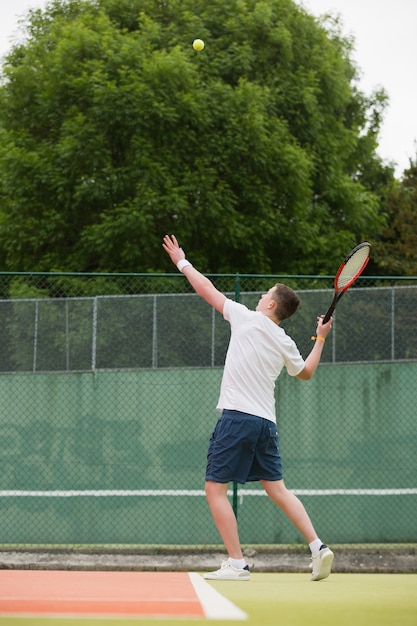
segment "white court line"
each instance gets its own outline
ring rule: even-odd
[[[375,489],[370,488],[368,489],[364,488],[362,489],[321,489],[323,490],[315,489],[295,489],[291,490],[295,495],[316,496],[349,495],[355,496],[368,495],[379,496],[402,495],[417,495],[417,488],[397,488]],[[252,496],[261,495],[266,495],[265,491],[248,489],[246,490],[238,490],[238,495],[243,496],[248,495]]]
[[[0,497],[59,497],[63,498],[72,497],[156,497],[160,496],[169,497],[201,497],[205,496],[205,490],[191,490],[183,489],[171,490],[167,489],[153,490],[101,490],[96,489],[92,490],[0,490]],[[377,489],[373,488],[353,489],[292,489],[293,494],[304,496],[332,496],[336,495],[347,496],[386,496],[409,495],[417,495],[417,488],[395,488]],[[246,496],[267,496],[265,490],[249,489],[238,489],[237,494],[240,499]],[[229,489],[228,496],[232,495],[232,491]]]
[[[248,620],[248,615],[240,609],[229,600],[222,595],[203,579],[202,576],[195,572],[190,572],[188,575],[201,604],[206,618],[214,620]]]

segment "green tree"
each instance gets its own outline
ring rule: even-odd
[[[373,257],[381,272],[387,275],[408,276],[417,276],[417,260],[416,256],[417,242],[417,155],[414,160],[410,160],[410,167],[404,171],[403,178],[394,185],[387,197],[384,208],[388,217],[386,226],[382,231],[374,246]]]
[[[34,10],[28,14],[26,42],[12,49],[3,67],[0,94],[0,259],[3,268],[15,270],[120,271],[150,271],[170,268],[161,250],[161,236],[174,231],[202,271],[315,273],[333,271],[348,248],[362,238],[371,239],[381,228],[380,200],[383,186],[393,179],[392,169],[383,165],[375,153],[380,121],[387,100],[383,90],[367,98],[356,88],[356,69],[350,58],[351,42],[342,36],[338,21],[322,24],[290,0],[52,0],[44,11]],[[194,37],[205,39],[205,49],[197,54],[191,46]]]

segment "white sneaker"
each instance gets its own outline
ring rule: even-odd
[[[311,581],[317,581],[323,579],[329,576],[331,569],[334,557],[333,553],[324,543],[320,549],[319,553],[312,558],[311,569],[312,567]]]
[[[228,560],[223,560],[220,569],[215,571],[204,574],[204,579],[217,580],[230,580],[234,581],[243,580],[250,580],[250,572],[248,564],[242,569],[238,568],[234,568]]]

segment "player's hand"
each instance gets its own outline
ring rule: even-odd
[[[162,247],[167,253],[170,257],[171,261],[176,265],[180,260],[185,260],[185,254],[182,248],[180,247],[176,238],[174,235],[164,235]]]
[[[320,336],[321,337],[326,338],[332,327],[333,319],[333,317],[330,318],[328,322],[325,323],[327,324],[323,324],[324,315],[320,316],[318,316],[317,321],[316,336]]]

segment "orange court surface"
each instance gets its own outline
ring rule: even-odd
[[[205,582],[201,576],[195,573],[175,572],[123,572],[77,571],[0,570],[0,616],[29,617],[121,617],[192,619],[204,618],[221,619],[245,619],[246,615]]]

